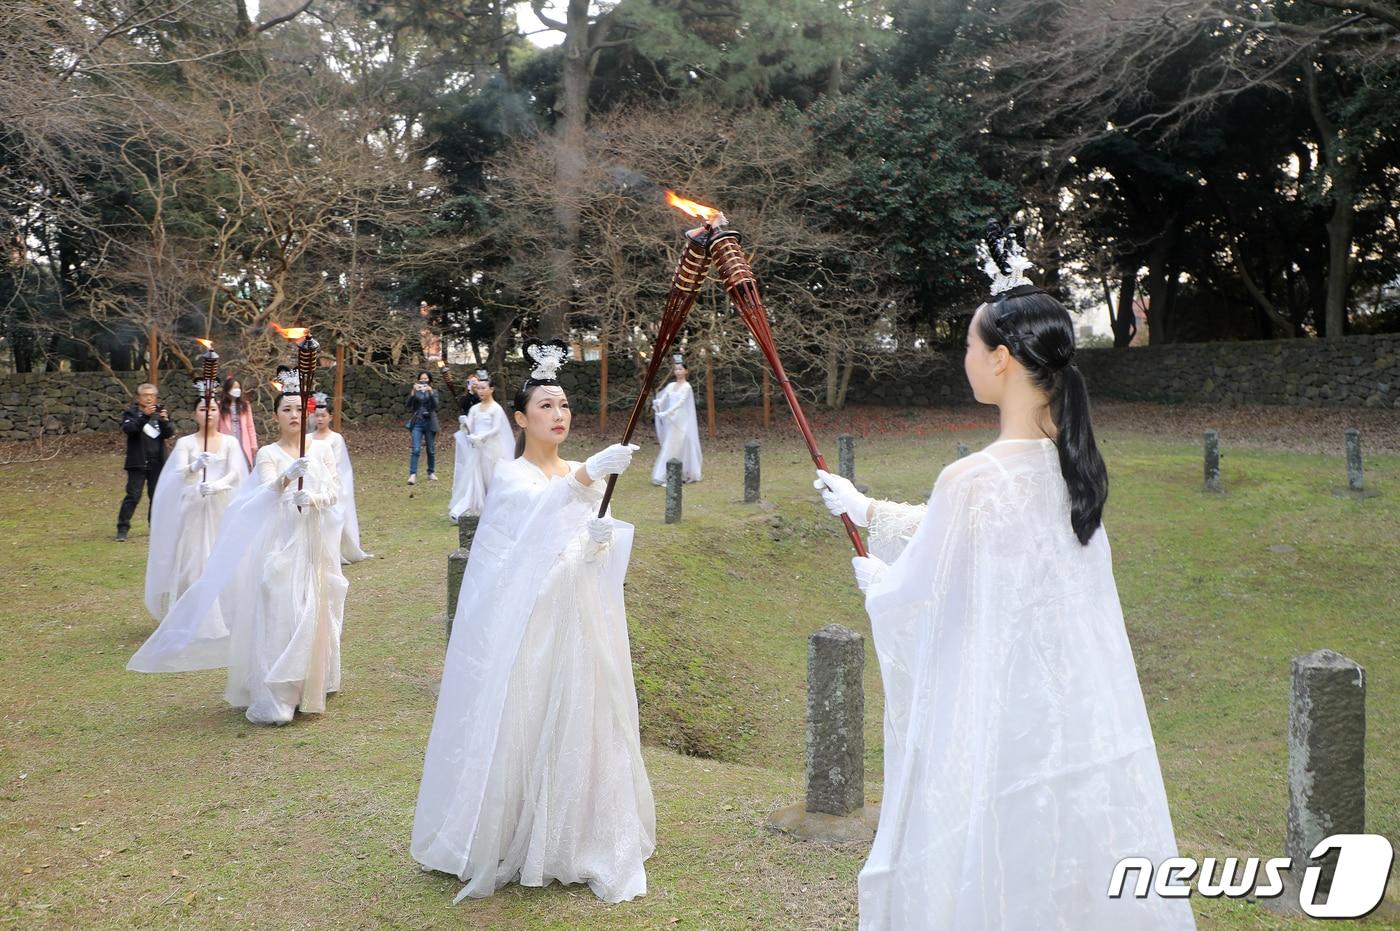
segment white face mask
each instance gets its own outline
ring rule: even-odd
[[[236,399],[241,397],[241,388],[233,388],[228,391],[230,397]]]

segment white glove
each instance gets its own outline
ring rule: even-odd
[[[584,560],[590,562],[595,561],[610,544],[612,536],[612,523],[611,519],[592,517],[587,524],[587,540],[584,550]]]
[[[313,506],[313,501],[311,493],[303,489],[293,493],[292,498],[293,503],[300,508],[309,508]]]
[[[205,451],[197,454],[190,460],[189,469],[190,473],[199,472],[206,468],[213,462],[215,458],[214,454]]]
[[[814,488],[821,491],[823,502],[834,516],[848,515],[855,524],[862,527],[868,526],[868,517],[872,500],[858,491],[853,483],[843,477],[818,469]]]
[[[291,482],[305,475],[309,469],[309,459],[303,457],[293,461],[281,475],[281,479],[285,482]]]
[[[855,573],[857,584],[861,592],[867,592],[871,585],[879,579],[888,569],[888,565],[878,558],[873,556],[861,557],[852,558],[852,563]]]
[[[591,480],[597,481],[608,475],[624,473],[630,465],[634,454],[640,447],[634,444],[614,444],[588,458],[585,463],[585,469]]]
[[[468,425],[468,419],[466,415],[460,415],[458,419],[460,429],[466,432]]]
[[[478,448],[484,443],[484,435],[468,434],[467,439],[470,445],[474,448]]]
[[[207,497],[216,493],[221,490],[215,487],[210,483],[206,481],[202,481],[197,485],[199,493],[202,497]]]

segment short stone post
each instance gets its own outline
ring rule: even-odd
[[[1219,440],[1217,430],[1209,429],[1204,432],[1204,468],[1205,490],[1209,492],[1218,492],[1222,490],[1220,478],[1219,451]]]
[[[679,522],[681,518],[682,506],[682,462],[678,459],[670,459],[666,465],[665,508],[664,523],[671,524]]]
[[[848,815],[864,806],[863,671],[865,656],[863,637],[847,628],[834,624],[823,627],[811,636],[808,642],[806,760],[806,811],[838,815]]]
[[[840,475],[850,481],[855,482],[855,437],[850,434],[840,434],[838,438],[838,466]]]
[[[805,802],[775,812],[768,820],[769,827],[804,839],[830,843],[871,839],[878,819],[878,807],[864,805],[864,724],[863,671],[865,656],[863,636],[847,628],[836,624],[825,626],[810,636],[808,644],[805,779]]]
[[[747,441],[744,448],[744,503],[754,503],[760,501],[760,461],[759,456],[760,444],[756,441]]]
[[[1317,889],[1320,894],[1330,889],[1338,854],[1334,850],[1314,865],[1307,859],[1315,846],[1328,835],[1365,832],[1364,744],[1365,740],[1365,672],[1360,665],[1333,650],[1321,649],[1293,659],[1289,717],[1289,805],[1284,856],[1292,857],[1291,881],[1284,897],[1295,899],[1307,865],[1323,866]]]
[[[970,455],[970,448],[964,442],[958,442],[956,445],[956,454],[958,459],[964,458]]]
[[[459,539],[459,548],[451,553],[448,558],[446,632],[449,642],[451,634],[458,599],[473,538],[479,522],[479,517],[463,515],[458,521]]]
[[[1364,491],[1363,473],[1359,430],[1355,428],[1349,428],[1344,432],[1348,482],[1348,489],[1353,492],[1360,492]]]

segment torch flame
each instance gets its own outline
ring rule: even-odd
[[[698,218],[710,222],[720,215],[720,210],[681,197],[672,191],[667,190],[666,195],[667,203],[692,217]]]
[[[308,334],[308,329],[303,327],[283,328],[274,322],[270,322],[270,326],[285,338],[296,341],[304,338]]]
[[[195,338],[195,341],[200,345],[206,349],[212,349],[213,344],[211,340],[206,339],[202,338]]]

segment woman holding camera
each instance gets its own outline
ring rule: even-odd
[[[405,404],[405,410],[409,415],[405,427],[411,432],[412,440],[408,480],[409,485],[416,485],[416,476],[421,448],[426,444],[428,475],[429,480],[436,481],[435,466],[435,442],[439,427],[438,412],[439,402],[437,392],[433,389],[428,371],[420,371]]]

